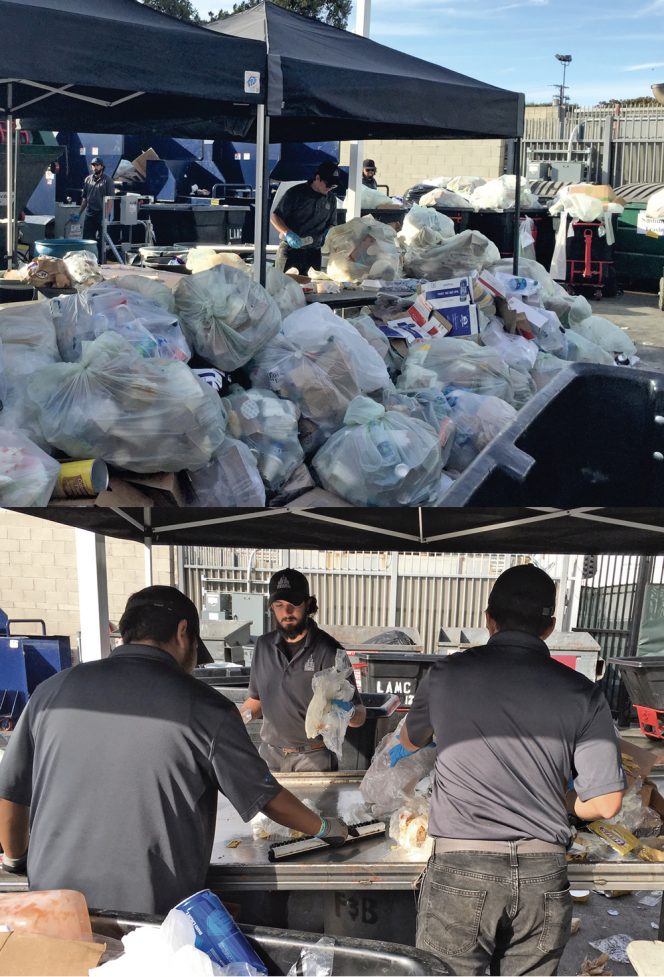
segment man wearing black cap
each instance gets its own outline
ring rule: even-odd
[[[376,165],[374,160],[368,158],[363,160],[362,181],[363,186],[376,190],[378,185],[375,178],[376,174]]]
[[[198,662],[211,660],[199,636],[199,617],[195,605],[176,588],[154,585],[131,595],[119,625],[124,643],[102,660],[84,663],[52,676],[36,688],[12,735],[0,772],[0,834],[4,867],[16,871],[24,867],[30,825],[27,871],[31,889],[73,889],[83,892],[90,906],[128,912],[165,914],[178,902],[204,887],[214,840],[218,791],[224,794],[245,822],[261,811],[279,823],[337,845],[346,839],[349,829],[339,818],[320,818],[277,783],[251,742],[234,703],[190,674]]]
[[[320,271],[321,265],[321,249],[329,228],[336,224],[337,198],[333,191],[338,185],[340,176],[337,162],[324,162],[319,165],[312,180],[292,187],[286,191],[271,215],[271,223],[278,232],[281,240],[274,265],[282,271],[295,267],[300,274],[306,274],[310,267]],[[310,238],[311,243],[303,243]]]
[[[82,234],[84,240],[97,240],[99,262],[102,260],[102,220],[105,206],[107,220],[112,220],[113,206],[111,201],[105,202],[105,198],[114,196],[115,188],[112,178],[105,174],[105,164],[101,158],[94,156],[91,165],[92,173],[84,180],[83,194],[80,207],[79,218],[85,212]]]
[[[296,570],[288,568],[274,573],[269,584],[269,602],[278,628],[258,639],[253,656],[247,699],[241,707],[242,715],[250,711],[253,719],[263,717],[261,753],[271,770],[291,772],[336,770],[336,758],[325,746],[322,738],[308,739],[305,730],[306,712],[313,695],[312,679],[317,672],[334,666],[339,643],[317,625],[312,616],[317,610],[316,598],[310,595],[307,578]],[[366,711],[356,690],[351,703],[332,700],[341,709],[350,712],[350,727],[362,726],[366,718]],[[349,680],[355,685],[352,671]]]
[[[489,598],[485,621],[491,637],[486,645],[455,654],[434,665],[418,688],[401,734],[403,749],[412,752],[435,739],[437,752],[428,831],[434,839],[434,852],[428,866],[418,907],[417,945],[438,955],[453,973],[460,974],[554,975],[570,933],[571,909],[565,854],[572,840],[566,805],[566,787],[572,776],[576,795],[572,800],[577,817],[586,820],[612,817],[620,811],[625,784],[617,738],[608,705],[600,688],[578,672],[551,658],[545,640],[554,629],[555,584],[545,572],[529,564],[509,568],[497,579]]]

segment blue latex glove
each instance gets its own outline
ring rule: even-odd
[[[80,222],[81,218],[81,216],[80,212],[72,216],[71,220],[75,223],[76,223]]]
[[[330,700],[331,704],[337,707],[345,712],[354,712],[355,708],[352,702],[348,700],[334,699]]]
[[[297,249],[301,248],[303,244],[301,237],[293,231],[289,230],[285,236],[285,242],[290,248]]]
[[[418,751],[409,751],[400,743],[390,749],[389,753],[390,761],[390,768],[392,768],[403,758],[413,755],[413,753]]]

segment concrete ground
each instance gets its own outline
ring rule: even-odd
[[[638,354],[641,359],[640,368],[664,372],[664,313],[658,309],[658,296],[652,293],[626,291],[623,295],[591,302],[593,313],[613,321],[624,330],[638,347]]]

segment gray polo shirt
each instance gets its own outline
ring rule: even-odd
[[[287,227],[302,237],[312,236],[313,240],[312,247],[320,248],[330,227],[336,225],[337,207],[337,198],[332,191],[322,194],[312,188],[309,182],[295,185],[286,191],[273,212],[282,219]]]
[[[568,845],[571,837],[564,801],[565,788],[571,774],[581,801],[626,788],[618,742],[609,708],[601,689],[584,676],[551,658],[546,644],[537,637],[514,631],[494,634],[486,646],[457,653],[434,665],[418,688],[405,724],[411,743],[422,745],[433,735],[438,746],[429,824],[431,836],[475,840],[505,840],[532,839]]]
[[[247,696],[260,700],[263,716],[261,736],[265,742],[277,748],[286,747],[299,748],[320,742],[320,736],[313,740],[307,740],[304,726],[307,709],[312,697],[312,680],[317,671],[335,666],[336,652],[342,646],[311,619],[306,638],[291,659],[286,652],[287,644],[276,629],[260,637],[257,641],[253,657]],[[352,702],[361,703],[361,699],[356,689]],[[352,670],[349,681],[355,686]]]
[[[104,173],[99,179],[95,179],[93,174],[88,175],[84,181],[83,194],[86,200],[86,212],[90,215],[101,215],[103,211],[103,207],[104,197],[115,195],[115,187],[112,178]]]
[[[82,891],[91,907],[146,913],[166,913],[179,901],[204,887],[215,830],[217,791],[223,792],[246,822],[262,809],[281,789],[252,745],[236,706],[212,688],[185,673],[169,653],[144,645],[123,645],[105,660],[82,664],[51,677],[36,689],[17,725],[0,766],[0,797],[30,807],[29,883],[33,890],[64,888]]]

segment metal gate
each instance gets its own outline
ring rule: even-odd
[[[605,661],[613,657],[631,657],[636,656],[645,595],[647,584],[664,584],[664,560],[659,556],[598,556],[594,563],[592,576],[586,575],[588,581],[581,589],[576,629],[587,631],[593,635],[601,646],[601,654]],[[603,688],[614,715],[620,724],[625,725],[630,721],[631,705],[617,667],[608,663],[603,681]]]

